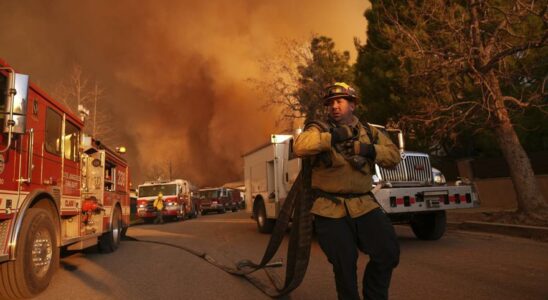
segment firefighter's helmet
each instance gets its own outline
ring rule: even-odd
[[[162,199],[161,198],[163,197],[163,193],[161,192],[158,193],[158,198]]]
[[[325,88],[325,93],[323,99],[325,105],[329,105],[329,100],[337,98],[343,98],[356,103],[358,99],[356,92],[351,86],[343,82],[337,82]]]

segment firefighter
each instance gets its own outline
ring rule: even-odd
[[[163,213],[164,204],[163,195],[160,191],[156,199],[154,200],[153,205],[153,206],[156,211],[156,219],[154,220],[154,224],[158,224],[158,223],[162,224],[164,223],[163,218]]]
[[[316,196],[311,211],[314,215],[315,228],[320,246],[333,268],[338,299],[360,299],[357,283],[357,266],[358,250],[368,254],[370,259],[365,269],[363,280],[363,299],[387,299],[392,272],[399,262],[399,245],[391,222],[381,209],[371,193],[374,164],[389,168],[396,166],[400,160],[399,150],[385,134],[366,123],[361,123],[353,113],[358,100],[355,90],[346,83],[336,83],[327,88],[323,100],[328,112],[327,120],[307,122],[304,130],[297,138],[294,144],[294,151],[299,156],[312,156],[312,189]]]

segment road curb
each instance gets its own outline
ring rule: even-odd
[[[526,238],[544,241],[548,241],[548,227],[529,226],[523,225],[518,225],[499,223],[495,223],[470,221],[460,223],[456,222],[448,222],[447,225],[448,229],[462,230],[483,232],[499,234],[510,236]]]

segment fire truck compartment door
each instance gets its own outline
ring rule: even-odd
[[[105,154],[103,150],[90,154],[84,154],[84,160],[83,165],[85,169],[84,172],[85,181],[84,192],[84,197],[89,197],[93,196],[101,203],[103,202],[104,188]]]

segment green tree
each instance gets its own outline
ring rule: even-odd
[[[363,46],[357,41],[355,42],[358,53],[355,69],[356,77],[355,84],[363,96],[364,106],[363,113],[367,120],[374,123],[385,124],[389,118],[399,117],[409,111],[407,99],[400,83],[402,76],[400,70],[400,63],[397,56],[390,52],[392,48],[390,43],[385,39],[381,31],[383,21],[375,10],[369,10],[365,11],[365,16],[368,22],[367,39],[367,43]]]
[[[255,79],[251,80],[260,93],[266,97],[266,107],[281,107],[280,121],[292,121],[296,119],[312,118],[319,118],[325,113],[322,100],[322,95],[325,87],[337,81],[354,82],[354,72],[350,62],[350,54],[346,51],[342,52],[336,50],[334,41],[330,38],[323,36],[314,36],[306,46],[294,41],[283,41],[281,55],[261,62],[262,68],[267,76],[261,80]]]
[[[512,179],[518,195],[518,210],[521,214],[538,218],[547,213],[548,206],[541,194],[529,160],[518,138],[514,124],[528,114],[535,114],[542,122],[546,121],[547,77],[546,43],[548,36],[547,4],[536,1],[482,0],[453,1],[395,1],[373,0],[372,10],[366,13],[370,28],[368,45],[360,47],[357,78],[363,93],[373,92],[379,97],[377,105],[385,105],[401,116],[402,126],[416,130],[433,138],[431,143],[442,146],[447,141],[455,141],[462,133],[472,135],[482,131],[494,137],[509,166]]]
[[[349,62],[350,56],[348,51],[340,52],[335,50],[335,44],[333,39],[323,36],[313,38],[310,45],[311,59],[305,64],[298,65],[299,79],[299,87],[295,93],[295,96],[299,101],[302,110],[307,117],[311,119],[317,118],[323,116],[325,112],[322,99],[325,87],[336,82],[344,82],[351,83],[354,79],[354,72]]]
[[[355,43],[358,54],[355,66],[355,84],[361,95],[363,106],[357,113],[361,119],[371,123],[383,125],[393,122],[406,131],[406,145],[415,150],[427,151],[431,150],[433,144],[442,144],[441,140],[436,142],[431,139],[432,134],[428,128],[423,127],[413,128],[413,124],[401,124],[402,117],[412,114],[414,108],[408,90],[404,89],[403,81],[406,74],[401,70],[402,65],[397,54],[393,52],[392,44],[384,35],[383,30],[386,20],[376,9],[369,9],[364,14],[368,22],[367,37],[367,43],[362,46],[357,39]]]

